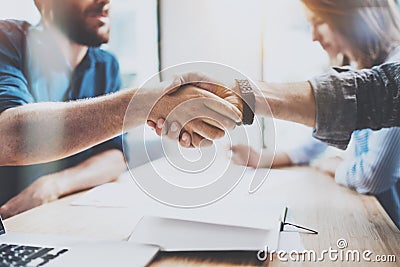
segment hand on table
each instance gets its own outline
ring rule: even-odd
[[[11,199],[6,203],[0,207],[0,213],[3,219],[11,217],[28,210],[46,203],[56,200],[59,196],[56,189],[56,186],[50,176],[45,176],[40,178],[34,182],[24,190],[20,193]]]
[[[313,164],[311,166],[316,169],[329,175],[333,177],[335,176],[336,170],[338,167],[343,161],[344,160],[340,157],[336,156],[334,157],[332,157],[324,159],[319,160]]]

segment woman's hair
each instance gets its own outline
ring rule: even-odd
[[[359,68],[369,68],[373,66],[382,64],[393,49],[400,45],[400,17],[398,8],[394,0],[302,0],[306,7],[316,16],[328,24],[334,30],[340,33],[347,41],[351,47],[351,53],[354,56]]]

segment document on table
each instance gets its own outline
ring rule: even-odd
[[[248,194],[248,187],[252,177],[257,170],[248,169],[245,174],[241,182],[225,197],[211,205],[195,209],[180,209],[164,205],[151,198],[138,187],[131,179],[127,173],[125,175],[126,181],[122,183],[113,183],[100,186],[89,191],[71,204],[78,205],[101,207],[109,207],[126,208],[127,212],[134,214],[133,225],[137,225],[144,216],[181,219],[182,220],[214,224],[235,226],[249,228],[266,229],[267,239],[271,237],[268,231],[276,229],[279,218],[282,212],[284,200],[280,199],[271,199],[265,192],[267,188],[255,194]],[[303,248],[299,234],[295,232],[288,233],[282,232],[280,235],[279,248],[288,251],[295,249]],[[163,167],[167,165],[164,158],[140,167],[141,168],[135,173],[146,174],[146,168],[151,168],[155,165]],[[282,175],[291,176],[293,172],[282,170],[270,170],[275,175]],[[130,237],[135,239],[135,233]]]
[[[114,207],[119,208],[124,207],[128,207],[132,206],[135,202],[135,197],[132,193],[132,185],[123,183],[110,183],[101,185],[92,189],[76,200],[70,203],[74,206],[83,206],[106,207]]]

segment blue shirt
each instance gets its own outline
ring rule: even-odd
[[[375,195],[388,214],[400,230],[400,132],[400,128],[387,128],[377,131],[373,131],[368,129],[355,131],[352,135],[345,159],[337,168],[335,174],[335,179],[337,183],[341,184],[353,189],[362,194],[371,194]],[[293,164],[306,164],[326,150],[327,145],[318,140],[310,139],[307,143],[302,146],[286,152],[291,160]]]
[[[362,194],[374,194],[399,229],[400,229],[400,132],[400,128],[387,128],[377,131],[373,131],[369,129],[354,131],[351,136],[351,140],[346,159],[338,168],[335,173],[335,178],[336,182],[351,188]],[[311,142],[299,148],[286,152],[294,164],[302,164],[307,163],[313,158],[325,151],[327,145],[317,140],[309,140]],[[400,47],[398,47],[390,53],[385,61],[387,63],[400,61]],[[325,90],[331,93],[336,91],[334,89],[329,87],[320,90]],[[350,117],[355,114],[347,113],[347,116]],[[337,111],[337,106],[330,112]]]
[[[74,69],[70,67],[54,40],[39,26],[32,26],[26,22],[13,20],[0,21],[0,113],[7,109],[30,103],[67,101],[94,97],[118,91],[121,85],[119,73],[119,66],[117,60],[109,53],[98,48],[90,47],[80,64]],[[74,166],[95,155],[110,149],[117,149],[122,151],[122,137],[118,137],[73,156],[49,163],[18,167],[0,167],[0,205],[21,191],[33,181],[44,175],[60,171]],[[45,147],[42,149],[51,149],[51,147]]]

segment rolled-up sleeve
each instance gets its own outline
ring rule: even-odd
[[[6,109],[34,102],[33,97],[28,89],[28,83],[23,72],[23,54],[24,44],[21,25],[19,25],[6,21],[0,22],[0,113]]]
[[[334,68],[328,73],[315,77],[309,81],[313,88],[316,104],[316,123],[313,135],[316,138],[324,142],[342,149],[346,148],[351,136],[351,133],[355,130],[369,128],[375,130],[387,127],[400,126],[400,116],[399,112],[400,108],[400,63],[389,63],[374,68],[370,70],[365,70],[355,71],[348,68]]]

